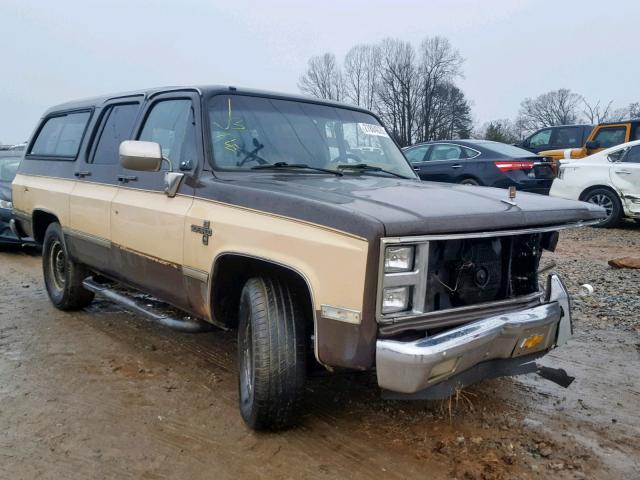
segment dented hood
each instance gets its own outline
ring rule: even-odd
[[[250,174],[250,179],[240,174],[216,184],[217,199],[284,216],[297,218],[369,238],[376,235],[399,236],[484,231],[554,225],[604,218],[604,210],[592,204],[555,198],[531,193],[517,192],[514,205],[507,203],[508,191],[504,189],[408,180],[370,175],[347,175],[340,177],[310,174],[279,174]]]

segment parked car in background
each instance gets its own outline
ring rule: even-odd
[[[540,151],[540,154],[551,159],[555,162],[561,159],[576,159],[583,158],[603,150],[609,148],[625,143],[636,140],[640,140],[640,119],[639,119],[618,122],[602,123],[594,127],[587,140],[584,144],[578,148],[572,148]]]
[[[10,223],[13,218],[12,206],[12,189],[11,184],[16,174],[21,160],[21,156],[17,156],[14,151],[13,156],[0,156],[0,245],[19,245],[32,242],[31,238],[23,239],[18,238],[11,230]]]
[[[594,127],[591,125],[582,124],[584,125],[566,125],[549,127],[538,130],[525,139],[521,142],[515,145],[535,153],[550,150],[572,148],[578,148],[584,145]]]
[[[551,164],[542,157],[521,148],[502,143],[484,140],[450,140],[420,143],[404,149],[404,153],[422,180],[506,188],[513,186],[520,190],[547,195],[554,177],[554,173]]]
[[[604,227],[613,227],[624,217],[634,218],[640,224],[640,140],[617,146],[602,151],[581,160],[562,160],[559,167],[558,176],[554,181],[550,192],[552,196],[564,198],[581,200],[596,204],[604,208],[607,213],[607,219],[598,225]]]

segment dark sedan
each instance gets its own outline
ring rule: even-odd
[[[422,180],[488,186],[502,188],[514,186],[519,190],[544,194],[548,194],[554,177],[552,164],[543,158],[528,151],[508,144],[484,140],[453,140],[449,141],[435,141],[418,144],[404,149],[404,153]]]
[[[22,157],[13,155],[4,155],[0,156],[0,245],[20,245],[33,243],[32,239],[20,239],[10,230],[10,221],[13,217],[12,208],[12,202],[11,183],[15,176]]]

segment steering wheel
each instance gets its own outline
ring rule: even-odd
[[[331,161],[331,163],[338,163],[342,161],[344,161],[348,164],[355,164],[362,163],[362,160],[360,156],[354,153],[348,152],[340,155]]]

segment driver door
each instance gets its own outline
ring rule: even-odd
[[[153,172],[134,171],[121,168],[118,176],[119,187],[111,208],[111,226],[115,265],[124,281],[184,309],[189,305],[183,273],[185,224],[187,212],[193,203],[194,191],[192,180],[196,167],[202,165],[203,149],[201,135],[197,135],[200,118],[198,97],[183,92],[157,96],[145,108],[135,139],[160,143],[164,157],[169,161],[163,163],[161,171]],[[165,192],[165,174],[170,170],[184,175],[176,196],[171,198]]]
[[[640,213],[640,144],[630,148],[623,157],[621,161],[613,163],[610,170],[611,181],[623,195],[622,201],[626,210],[638,214]]]

